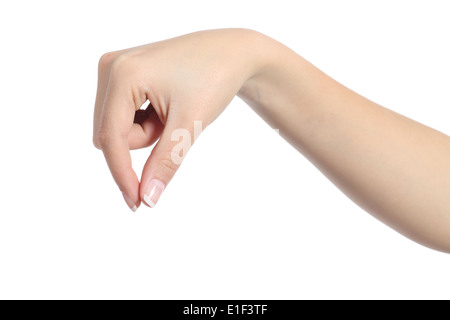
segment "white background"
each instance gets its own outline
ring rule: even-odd
[[[450,134],[450,47],[449,43],[450,9],[447,1],[239,1],[79,1],[75,4],[63,1],[2,1],[0,5],[0,136],[1,142],[0,175],[0,298],[73,298],[202,299],[429,298],[450,298],[450,259],[448,255],[419,246],[380,223],[351,202],[314,167],[284,141],[240,100],[235,99],[221,117],[201,135],[155,209],[142,208],[134,215],[128,209],[110,175],[101,152],[92,147],[91,137],[98,59],[105,52],[160,40],[198,30],[227,27],[244,27],[258,30],[286,44],[338,81],[376,102],[446,133]],[[139,174],[150,149],[133,152],[134,166]]]

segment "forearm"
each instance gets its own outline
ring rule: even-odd
[[[450,138],[443,134],[373,103],[336,82],[301,57],[282,45],[259,34],[260,45],[255,51],[260,62],[259,67],[239,92],[239,96],[250,105],[269,123],[280,130],[280,134],[308,158],[346,194],[360,206],[384,222],[411,238],[428,246],[450,252]]]

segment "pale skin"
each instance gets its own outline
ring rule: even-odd
[[[143,46],[105,54],[100,60],[98,86],[94,117],[94,145],[103,151],[111,172],[129,207],[135,210],[143,203],[153,207],[180,165],[172,161],[171,152],[178,143],[170,138],[174,130],[184,128],[193,134],[193,121],[201,121],[204,128],[212,123],[237,94],[290,143],[316,166],[351,199],[369,213],[411,239],[428,247],[450,253],[450,137],[444,134],[385,108],[361,96],[329,77],[296,53],[273,39],[254,31],[243,29],[224,29],[199,32]],[[157,140],[139,180],[131,165],[130,149],[149,147]],[[152,103],[146,113],[139,112],[140,120],[133,122],[136,112],[147,99]]]

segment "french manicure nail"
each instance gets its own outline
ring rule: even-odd
[[[153,208],[156,204],[161,195],[165,188],[165,184],[160,181],[156,179],[151,179],[147,184],[144,189],[144,200],[149,206]]]
[[[135,204],[131,198],[124,192],[122,192],[123,197],[126,203],[133,212],[136,212],[137,208]]]

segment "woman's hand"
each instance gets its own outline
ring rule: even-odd
[[[93,140],[96,147],[102,150],[114,179],[122,192],[127,205],[135,212],[141,201],[152,207],[156,204],[160,195],[175,173],[182,159],[188,148],[175,148],[181,137],[194,137],[194,121],[203,128],[209,125],[225,108],[257,68],[257,60],[252,51],[252,44],[259,36],[256,32],[240,29],[228,29],[200,32],[130,49],[105,54],[100,58],[97,96],[95,106]],[[159,139],[144,167],[140,184],[133,169],[129,150],[147,147]],[[148,99],[151,104],[146,112],[138,111]],[[183,136],[183,131],[190,134]]]
[[[236,29],[201,32],[141,47],[108,54],[101,58],[94,126],[94,144],[103,150],[110,169],[130,208],[136,209],[142,200],[152,207],[176,171],[187,148],[177,148],[181,128],[189,138],[194,137],[194,120],[206,127],[215,119],[237,93],[286,139],[309,159],[346,194],[359,205],[379,219],[415,241],[439,250],[450,252],[450,140],[448,136],[389,110],[355,93],[331,78],[291,50],[277,42],[256,32]],[[160,137],[145,166],[140,185],[131,165],[129,149],[148,147]],[[148,112],[139,112],[135,122],[136,112],[148,98],[153,106]],[[145,120],[139,119],[143,113]]]

